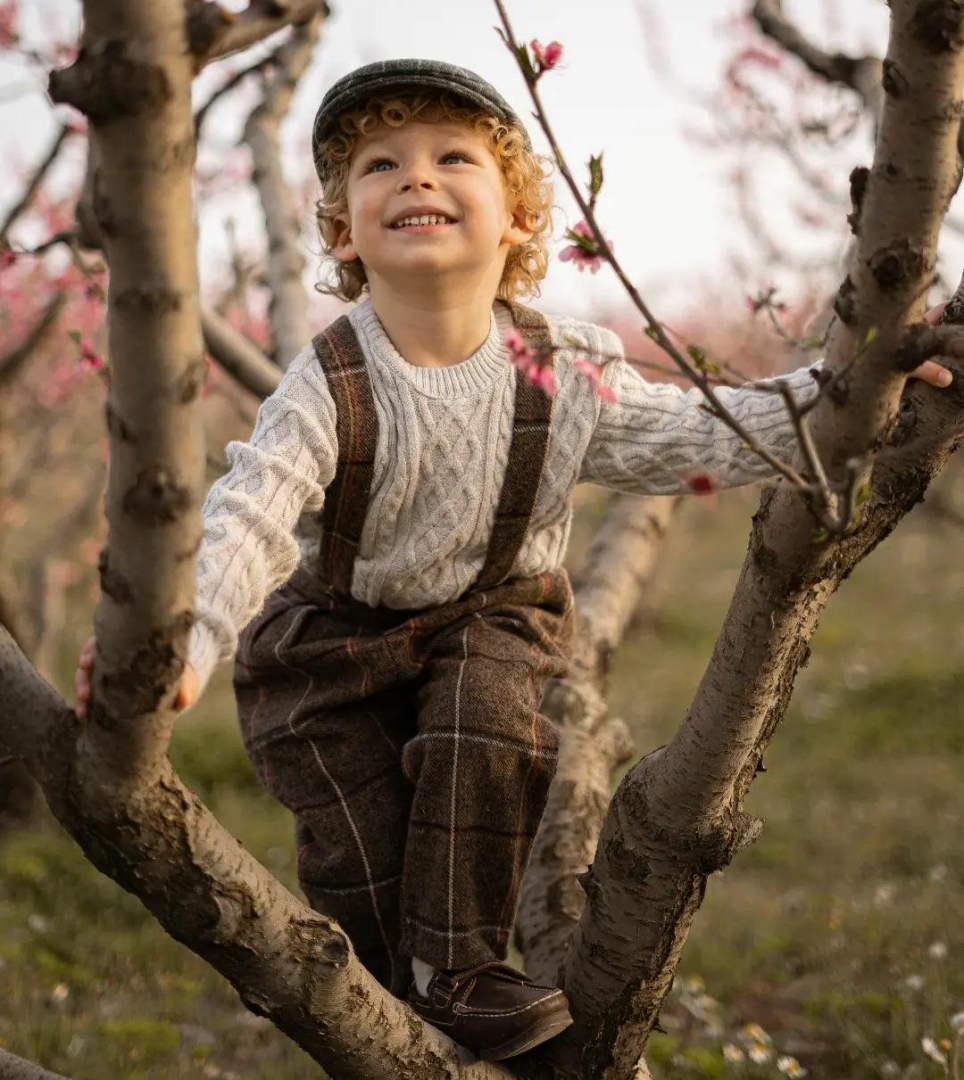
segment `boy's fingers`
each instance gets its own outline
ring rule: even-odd
[[[946,388],[952,381],[953,375],[950,370],[934,361],[927,360],[911,373],[910,377],[918,379],[938,388]]]
[[[926,312],[924,316],[924,320],[931,325],[936,325],[947,304],[945,303],[940,303]]]

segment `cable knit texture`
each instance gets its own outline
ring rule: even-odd
[[[368,299],[349,312],[371,374],[378,425],[377,455],[370,501],[352,583],[353,597],[370,605],[409,610],[443,604],[465,593],[483,566],[508,458],[516,376],[502,338],[512,324],[506,305],[495,303],[487,340],[471,358],[446,368],[423,368],[407,363],[392,345]],[[557,382],[545,468],[533,515],[513,573],[530,576],[558,567],[563,560],[571,523],[573,489],[578,481],[589,481],[625,492],[668,495],[688,491],[687,476],[707,472],[721,488],[771,477],[772,469],[704,408],[701,392],[646,381],[622,358],[622,343],[612,331],[585,322],[549,316],[554,342],[573,346],[557,354]],[[260,612],[268,594],[289,578],[301,561],[311,568],[317,558],[319,512],[336,467],[335,407],[311,345],[292,362],[277,390],[262,404],[249,442],[231,441],[226,449],[230,470],[212,486],[203,508],[205,531],[198,559],[196,618],[188,657],[204,687],[215,665],[233,657],[239,631]],[[791,460],[796,437],[780,394],[756,389],[719,390],[719,397],[746,428],[782,460]],[[604,367],[603,380],[617,395],[616,404],[603,404],[572,362],[587,355]],[[800,402],[811,399],[817,388],[808,368],[786,376]]]

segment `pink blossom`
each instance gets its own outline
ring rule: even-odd
[[[19,42],[19,35],[17,27],[18,17],[18,0],[4,0],[0,5],[0,48],[15,48]]]
[[[597,273],[603,262],[603,258],[600,254],[594,234],[588,224],[583,219],[574,228],[568,231],[569,238],[575,238],[577,242],[563,249],[559,256],[561,262],[573,261],[580,271],[587,269],[593,274]],[[608,248],[613,251],[613,242],[607,239]]]
[[[529,346],[518,330],[512,328],[506,331],[504,338],[513,365],[535,385],[540,388],[551,398],[556,392],[555,372],[551,364],[547,363],[545,355]]]
[[[617,397],[613,389],[604,383],[601,369],[598,365],[587,359],[579,359],[574,362],[574,367],[589,380],[597,397],[609,404],[616,403]]]
[[[540,74],[555,67],[562,57],[563,47],[560,42],[554,41],[544,47],[538,40],[533,39],[530,44]]]
[[[707,473],[694,473],[686,476],[686,480],[691,492],[697,495],[710,495],[715,493],[717,489],[716,481]]]
[[[96,352],[89,342],[85,341],[81,343],[81,354],[80,361],[82,366],[90,371],[101,370],[104,366],[104,357]]]

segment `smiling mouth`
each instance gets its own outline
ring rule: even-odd
[[[390,227],[391,231],[408,232],[418,232],[442,228],[456,223],[453,219],[448,219],[445,215],[414,215],[410,218],[405,218]]]

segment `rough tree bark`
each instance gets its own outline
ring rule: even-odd
[[[868,464],[878,449],[869,501],[852,536],[816,543],[814,517],[804,501],[784,485],[768,489],[755,516],[746,561],[712,658],[691,707],[671,744],[640,762],[620,784],[607,817],[587,886],[588,904],[567,956],[564,985],[578,1015],[576,1027],[561,1037],[555,1050],[580,1061],[571,1075],[630,1078],[669,986],[709,873],[722,868],[759,833],[760,825],[741,808],[765,747],[786,710],[796,673],[805,661],[820,612],[841,581],[917,501],[964,433],[960,373],[952,391],[940,399],[916,389],[899,424],[894,423],[902,383],[908,327],[920,316],[933,269],[941,218],[960,181],[959,133],[964,72],[964,8],[953,0],[892,0],[890,48],[883,67],[886,98],[880,134],[859,217],[856,268],[837,293],[837,330],[827,352],[830,371],[842,371],[873,328],[877,338],[814,413],[812,434],[832,480],[842,482],[852,458]]]
[[[640,1059],[710,872],[724,866],[760,829],[741,807],[764,748],[782,716],[819,613],[842,578],[911,508],[964,433],[963,391],[913,390],[895,422],[903,379],[935,342],[913,329],[930,275],[941,217],[961,175],[957,144],[964,73],[964,7],[956,0],[891,0],[893,35],[884,68],[887,97],[877,155],[864,195],[856,267],[838,295],[839,330],[830,345],[828,368],[842,374],[813,416],[813,435],[832,482],[845,481],[855,458],[873,469],[871,495],[854,530],[845,537],[816,540],[811,508],[780,484],[766,491],[754,523],[746,563],[710,665],[676,737],[629,772],[608,810],[591,872],[582,876],[587,898],[572,940],[543,928],[559,917],[575,922],[580,904],[573,885],[578,862],[591,849],[593,824],[571,852],[560,827],[580,797],[603,818],[604,779],[561,787],[540,838],[519,932],[534,964],[561,968],[577,1022],[568,1033],[506,1067],[469,1061],[367,976],[338,926],[295,900],[228,835],[175,775],[165,755],[174,717],[168,712],[190,609],[201,468],[195,418],[200,341],[189,193],[191,59],[179,11],[144,0],[87,0],[84,46],[77,63],[54,82],[55,93],[89,113],[98,151],[93,198],[112,271],[110,309],[114,379],[108,416],[112,455],[108,510],[111,532],[98,620],[101,654],[89,722],[78,727],[69,708],[32,669],[7,633],[0,629],[0,736],[40,780],[53,811],[95,865],[140,898],[166,929],[228,977],[250,1009],[269,1018],[339,1080],[523,1077],[621,1080],[646,1074]],[[584,630],[579,666],[585,689],[556,690],[556,708],[578,737],[597,729],[604,763],[625,753],[619,724],[607,721],[593,680],[626,619],[619,582],[602,607],[610,615]],[[584,620],[600,600],[598,579],[583,589]],[[847,366],[872,327],[877,333],[856,364]]]
[[[284,370],[312,337],[309,326],[307,297],[302,281],[305,263],[301,252],[299,220],[291,191],[284,178],[280,148],[280,128],[298,81],[309,63],[322,20],[317,16],[295,29],[291,38],[277,51],[275,68],[266,87],[264,101],[250,114],[243,136],[250,147],[254,163],[253,179],[259,191],[269,241],[267,273],[270,294],[269,317],[272,330],[274,359]]]

